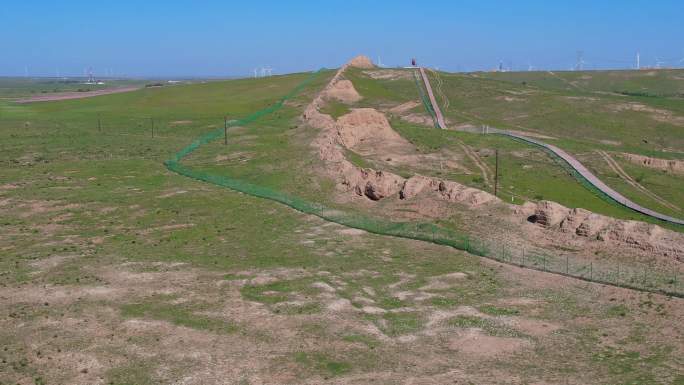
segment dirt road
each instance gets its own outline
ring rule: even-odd
[[[98,96],[119,93],[135,91],[141,88],[140,86],[128,86],[130,87],[125,87],[105,89],[83,92],[62,92],[39,95],[15,100],[14,102],[23,104],[26,103],[52,101],[74,99],[78,99]]]

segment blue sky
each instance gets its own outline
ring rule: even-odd
[[[684,1],[655,0],[535,1],[371,1],[268,1],[173,1],[139,0],[135,1],[3,0],[0,6],[0,75],[24,75],[27,69],[30,76],[80,75],[90,66],[96,75],[110,74],[134,76],[245,76],[256,67],[269,66],[279,73],[338,66],[354,55],[363,53],[388,65],[406,65],[413,56],[423,65],[454,71],[492,69],[502,63],[515,69],[568,69],[576,63],[578,51],[582,50],[586,68],[632,67],[639,50],[642,65],[655,65],[658,58],[666,65],[684,65],[684,22]]]

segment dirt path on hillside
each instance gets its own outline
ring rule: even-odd
[[[628,174],[622,168],[608,153],[602,150],[597,150],[597,153],[606,161],[610,168],[624,180],[629,184],[640,191],[658,202],[662,205],[676,211],[681,211],[678,207],[674,205],[647,189]]]
[[[141,89],[141,86],[130,86],[126,87],[116,88],[98,90],[83,92],[62,92],[39,95],[15,100],[14,102],[23,104],[28,103],[75,99],[79,99],[112,94],[129,92]]]
[[[484,181],[487,186],[490,186],[490,179],[489,175],[493,173],[492,172],[488,165],[480,158],[478,154],[471,149],[465,143],[460,140],[456,141],[466,154],[475,164],[480,170],[483,176]]]

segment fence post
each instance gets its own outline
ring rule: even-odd
[[[618,262],[617,267],[616,285],[617,284],[619,284],[620,272],[620,266]]]
[[[151,135],[153,139],[154,137],[154,118],[150,118],[151,120]]]
[[[224,116],[224,145],[226,145],[228,144],[227,135],[227,116]]]
[[[569,258],[566,254],[566,274],[570,275],[569,274]]]
[[[494,196],[497,196],[498,188],[498,171],[499,165],[498,167],[499,162],[498,157],[498,149],[499,148],[495,149],[495,176],[494,192]]]
[[[101,132],[101,119],[99,113],[98,116],[98,132]]]
[[[643,272],[643,276],[642,283],[645,288],[646,286],[646,267],[645,266]]]
[[[673,280],[673,292],[676,292],[677,288],[677,273],[675,270]]]
[[[593,262],[590,262],[590,281],[593,281]]]
[[[524,267],[525,265],[525,249],[523,246],[522,250],[521,263],[521,267]]]
[[[543,269],[543,271],[546,271],[546,259],[545,255],[542,255]]]

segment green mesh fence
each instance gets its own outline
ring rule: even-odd
[[[678,283],[677,275],[669,276],[646,269],[634,271],[618,266],[616,275],[614,266],[589,265],[570,261],[568,256],[551,256],[546,251],[509,244],[504,241],[478,239],[432,223],[410,222],[395,222],[386,219],[376,218],[329,208],[321,204],[312,202],[269,188],[226,176],[213,174],[183,165],[181,160],[205,144],[222,137],[225,129],[221,127],[202,135],[177,153],[164,163],[168,169],[179,174],[201,181],[228,188],[253,196],[279,202],[301,212],[314,215],[328,221],[376,234],[425,241],[466,251],[472,254],[509,264],[605,284],[652,292],[662,293],[673,296],[684,297],[682,290],[684,286]],[[244,126],[281,108],[285,101],[296,95],[314,79],[321,71],[317,71],[310,76],[276,103],[245,118],[229,122],[229,126]]]

